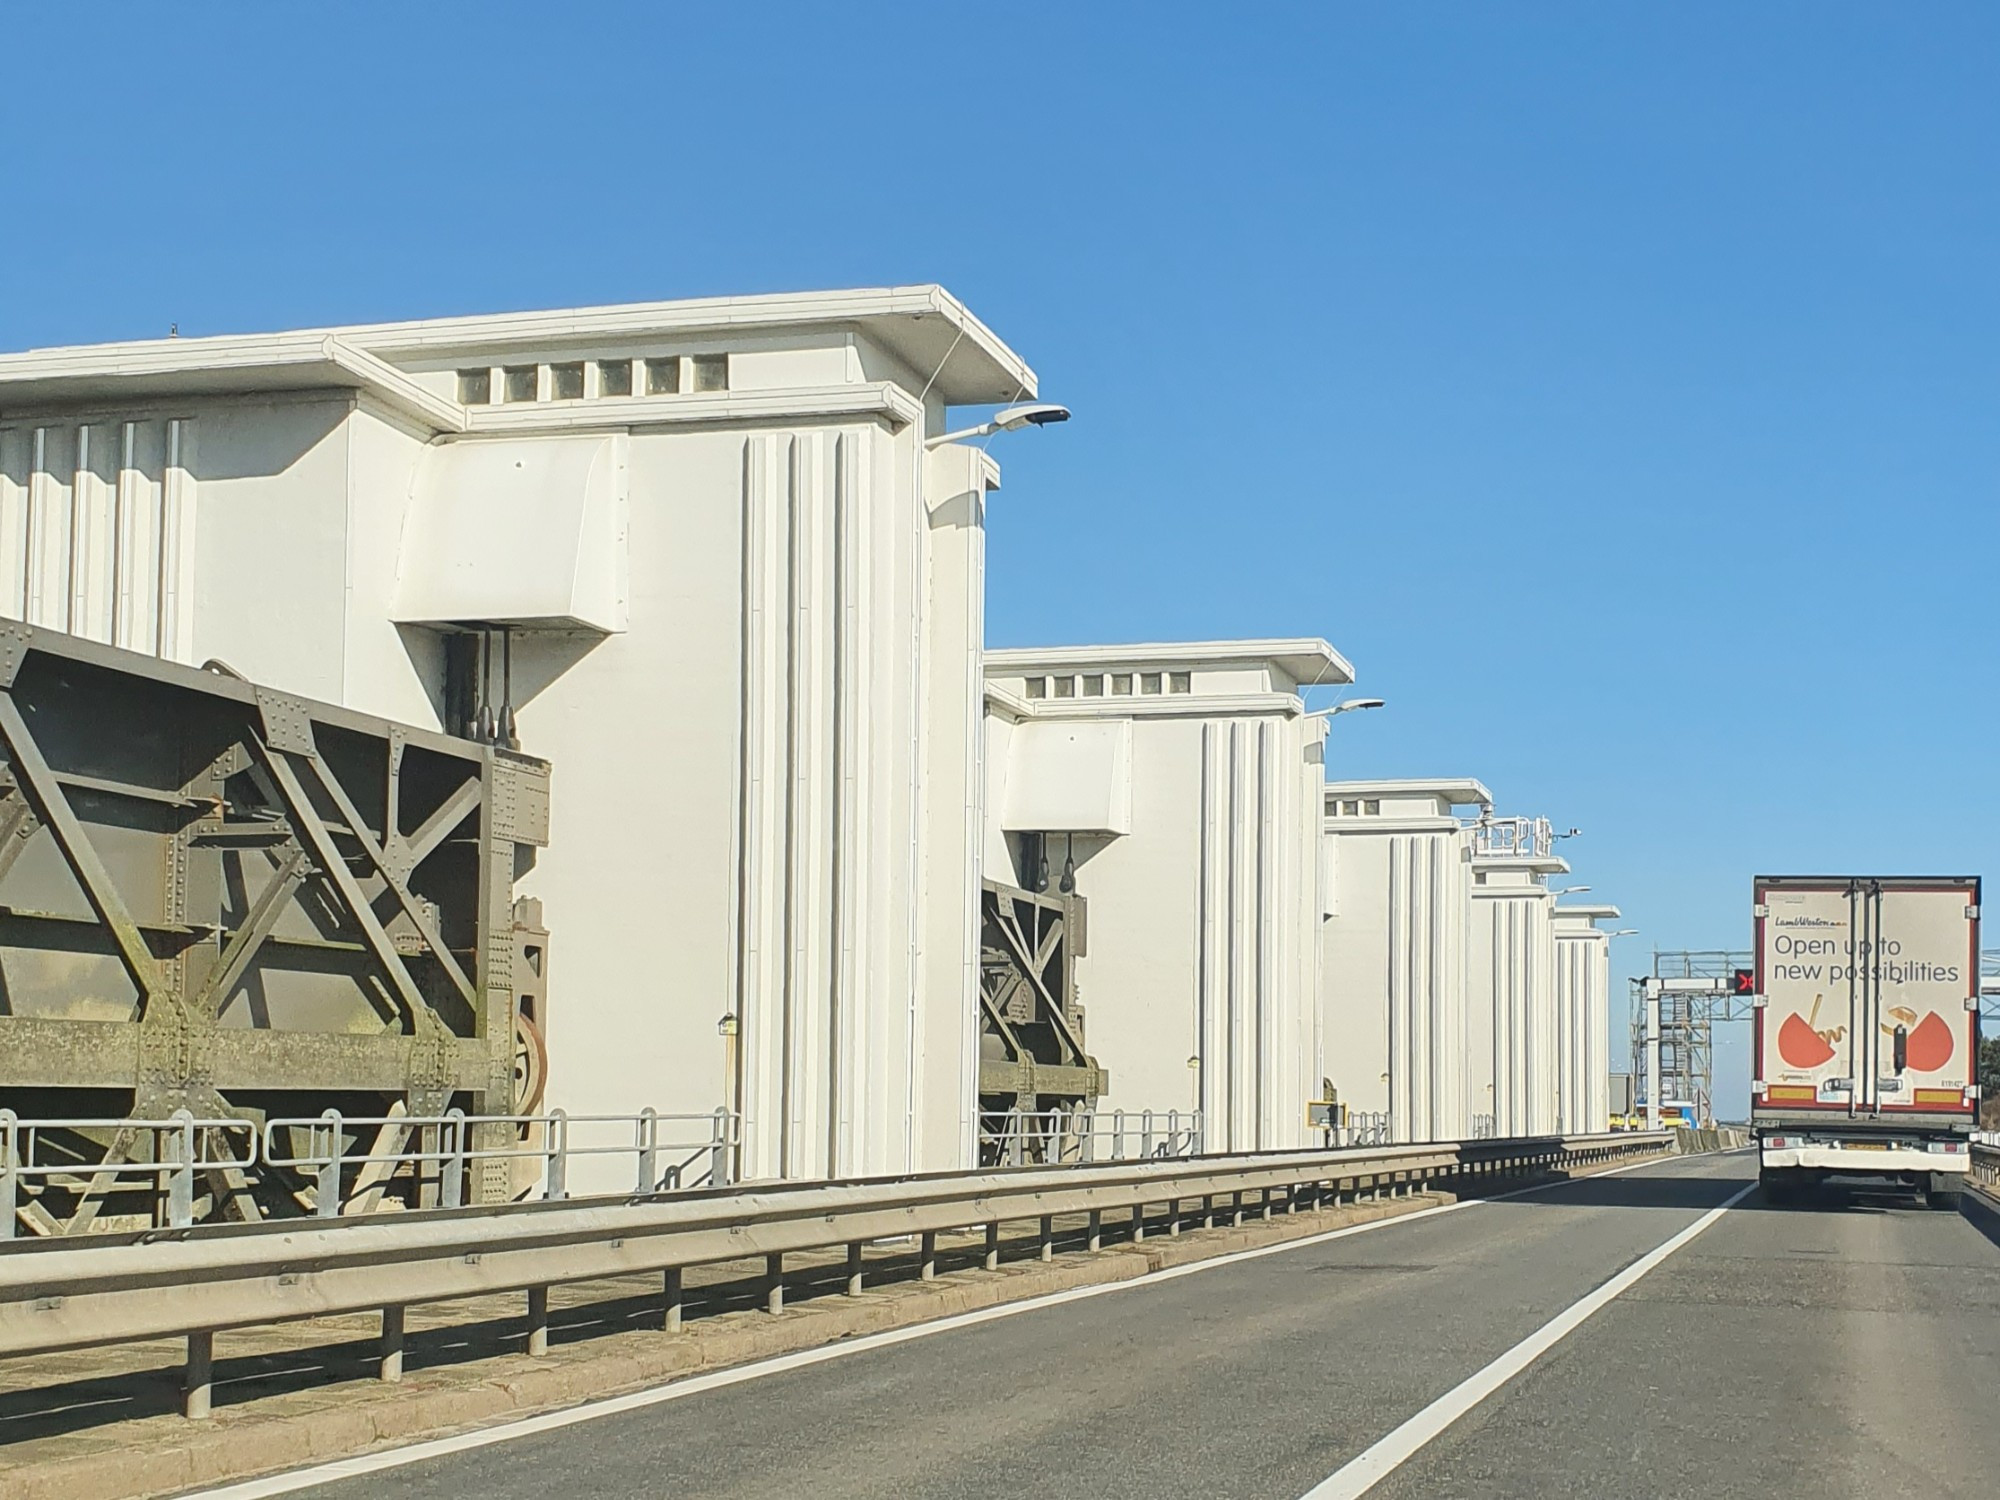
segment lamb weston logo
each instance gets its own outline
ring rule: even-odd
[[[1817,916],[1783,916],[1772,919],[1775,926],[1791,928],[1843,928],[1847,926],[1846,922],[1840,920]]]

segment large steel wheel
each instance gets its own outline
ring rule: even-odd
[[[549,1067],[546,1044],[538,1028],[530,1017],[516,1012],[514,1024],[513,1082],[514,1109],[517,1114],[530,1115],[538,1112],[544,1096]]]

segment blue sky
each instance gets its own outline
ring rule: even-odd
[[[1029,358],[1075,422],[996,443],[1006,482],[991,511],[989,635],[994,643],[1325,634],[1391,707],[1334,725],[1336,775],[1476,774],[1513,810],[1579,826],[1575,877],[1628,912],[1614,971],[1641,973],[1651,946],[1740,946],[1755,871],[1983,871],[1997,825],[1982,779],[1996,720],[1985,575],[1993,563],[2000,246],[2000,10],[1970,5],[1177,7],[1104,4],[1068,7],[23,6],[7,22],[13,66],[0,100],[8,210],[0,240],[0,348],[117,338],[692,295],[940,280]],[[1742,1090],[1742,1048],[1723,1044],[1720,1091]]]

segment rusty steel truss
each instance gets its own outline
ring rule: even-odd
[[[1108,1087],[1108,1073],[1085,1048],[1083,1009],[1078,999],[1074,964],[1084,951],[1085,903],[1080,896],[1039,893],[989,880],[982,882],[979,990],[980,1055],[978,1084],[983,1157],[996,1156],[1010,1114],[1060,1112],[1087,1114]]]
[[[218,664],[199,671],[49,631],[13,624],[0,627],[0,1105],[24,1119],[262,1119],[339,1109],[354,1116],[511,1113],[546,1070],[538,1029],[546,1024],[540,904],[513,900],[513,883],[547,839],[548,766],[530,757],[280,693],[243,681]],[[156,1140],[157,1132],[111,1128],[73,1133],[76,1178],[38,1177],[19,1211],[31,1231],[69,1232],[152,1213],[117,1170]],[[301,1211],[311,1188],[217,1169],[208,1206],[216,1218]],[[507,1195],[504,1170],[473,1190],[487,1200]]]

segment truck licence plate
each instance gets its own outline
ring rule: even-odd
[[[1845,1149],[1868,1151],[1886,1151],[1890,1149],[1886,1143],[1864,1142],[1851,1142],[1846,1144]]]

